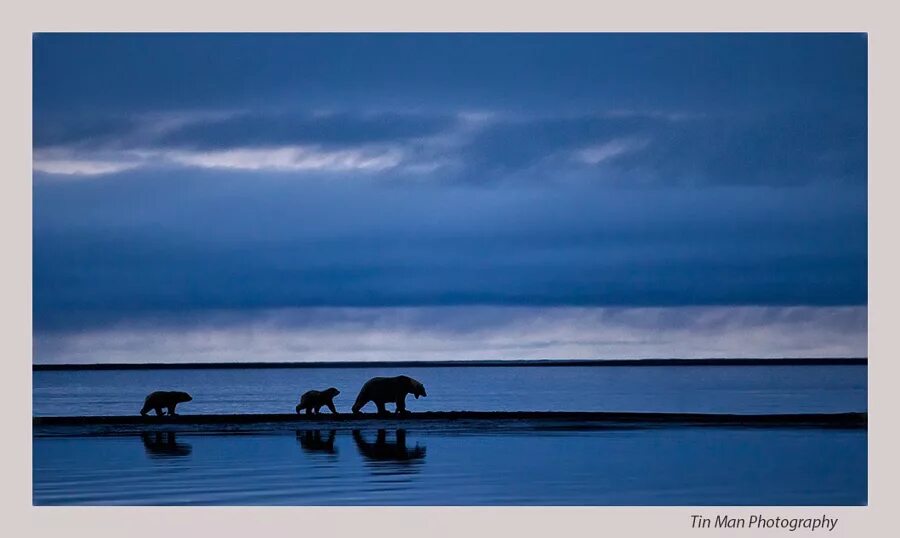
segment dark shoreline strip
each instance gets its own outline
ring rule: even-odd
[[[867,365],[867,358],[774,358],[770,359],[752,358],[727,359],[721,358],[689,359],[662,358],[658,359],[609,359],[587,360],[568,359],[528,360],[493,360],[407,361],[390,361],[304,362],[170,363],[120,363],[98,364],[32,364],[33,371],[112,370],[191,369],[267,369],[290,368],[400,368],[437,367],[529,367],[552,366],[767,366],[862,365]]]
[[[236,425],[286,423],[298,425],[347,423],[352,424],[390,423],[417,424],[451,423],[456,421],[505,423],[519,421],[530,421],[560,423],[657,424],[760,426],[806,426],[867,428],[867,413],[762,414],[749,415],[731,414],[681,413],[575,412],[499,412],[451,411],[447,412],[426,412],[401,415],[380,416],[373,413],[359,415],[347,414],[324,414],[316,416],[289,414],[192,415],[162,416],[93,416],[33,417],[33,426],[166,425]]]

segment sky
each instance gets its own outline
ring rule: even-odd
[[[867,46],[865,34],[34,34],[33,41],[33,343],[34,363],[704,357],[804,357],[867,356]]]

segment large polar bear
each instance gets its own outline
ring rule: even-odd
[[[353,413],[360,413],[361,408],[371,401],[375,403],[379,414],[386,414],[385,403],[395,403],[397,413],[405,413],[405,398],[407,394],[413,394],[417,399],[421,396],[427,396],[423,383],[404,375],[393,377],[376,377],[371,379],[364,384],[352,408]]]

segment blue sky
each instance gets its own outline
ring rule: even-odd
[[[176,34],[37,34],[34,38],[33,146],[35,362],[39,362],[695,356],[865,355],[867,283],[866,38],[860,34]]]

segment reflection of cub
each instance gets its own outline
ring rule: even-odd
[[[323,452],[336,455],[337,451],[334,446],[336,431],[330,429],[327,438],[323,439],[321,430],[301,430],[296,432],[296,437],[302,449],[309,452]]]
[[[406,431],[402,429],[396,430],[396,440],[392,443],[387,442],[385,429],[379,429],[374,443],[367,442],[359,430],[353,430],[352,435],[355,442],[360,453],[365,457],[372,460],[405,461],[423,459],[426,451],[425,447],[421,447],[417,444],[414,448],[407,448],[406,443]]]
[[[142,432],[142,439],[147,455],[151,457],[161,457],[186,456],[191,454],[192,448],[190,444],[177,442],[175,432],[156,432],[154,435],[149,432]]]
[[[162,415],[162,408],[166,407],[169,415],[175,415],[175,408],[178,403],[192,401],[192,397],[188,393],[179,391],[156,391],[147,396],[140,412],[141,416],[146,416],[151,409],[155,411],[157,415]]]
[[[421,396],[427,396],[424,386],[419,381],[404,375],[395,377],[376,377],[371,379],[364,384],[352,408],[353,413],[360,413],[361,408],[371,401],[375,403],[379,414],[386,414],[385,403],[395,403],[397,413],[405,413],[405,398],[407,394],[413,394],[417,400]]]
[[[322,391],[310,390],[301,396],[299,404],[295,407],[296,413],[300,414],[305,408],[307,414],[319,414],[320,407],[327,406],[332,414],[337,414],[337,412],[332,399],[341,393],[338,389],[332,387]]]

